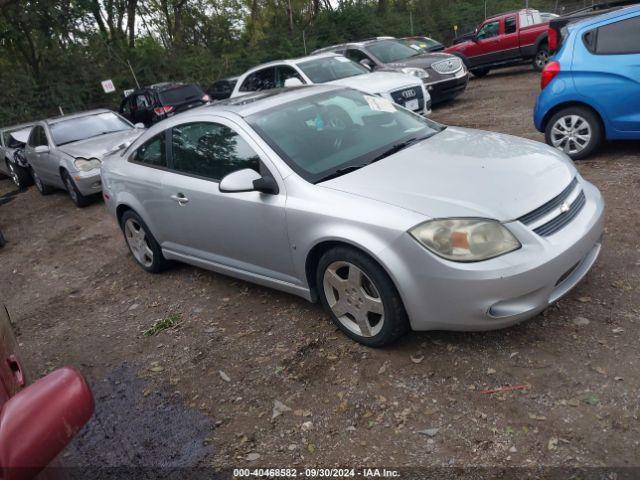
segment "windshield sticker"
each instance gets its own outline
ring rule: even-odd
[[[365,95],[366,100],[372,110],[386,112],[393,112],[397,111],[393,103],[385,98]]]

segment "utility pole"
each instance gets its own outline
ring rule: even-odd
[[[138,89],[140,89],[140,86],[136,76],[132,67],[128,59],[126,62],[129,67],[132,74],[135,82],[137,86]]]
[[[486,20],[487,16],[487,0],[484,0],[484,17]]]
[[[414,30],[413,19],[412,12],[410,9],[409,13],[410,21],[410,32],[413,37],[414,34]]]

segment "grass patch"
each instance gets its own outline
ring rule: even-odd
[[[171,314],[163,319],[157,320],[150,328],[143,332],[143,336],[152,336],[157,334],[163,331],[174,327],[178,325],[180,321],[181,317],[179,314]]]

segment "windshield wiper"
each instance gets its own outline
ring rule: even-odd
[[[344,167],[340,168],[325,176],[316,181],[315,183],[323,182],[343,175],[350,172],[357,170],[364,167],[369,164],[359,164],[357,165],[351,165]]]
[[[373,163],[387,157],[423,140],[429,138],[434,134],[428,134],[421,136],[417,137],[413,137],[404,141],[395,144],[377,156],[372,159],[369,163]]]

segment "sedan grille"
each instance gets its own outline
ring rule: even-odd
[[[394,102],[400,105],[405,106],[409,102],[413,100],[418,100],[418,108],[413,110],[420,111],[424,108],[424,97],[423,92],[421,87],[415,86],[417,87],[407,88],[391,92],[390,94]]]
[[[579,187],[577,178],[574,178],[568,186],[558,195],[543,205],[521,217],[517,219],[522,223],[533,228],[533,231],[540,236],[548,236],[552,235],[560,230],[574,219],[582,209],[587,201],[583,191]],[[575,195],[576,189],[579,189],[579,193]]]
[[[462,67],[462,62],[460,58],[456,57],[453,57],[442,61],[436,62],[431,65],[431,68],[440,74],[452,74],[458,72]]]

